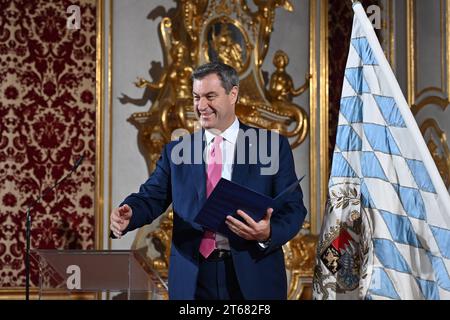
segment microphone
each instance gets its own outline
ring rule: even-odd
[[[80,157],[75,163],[72,169],[71,170],[72,172],[76,170],[81,163],[82,163],[84,159],[84,155],[81,155]]]
[[[83,161],[84,157],[84,155],[82,155],[75,163],[67,174],[55,183],[51,188],[47,188],[42,194],[38,196],[38,198],[33,201],[28,207],[28,209],[32,209],[34,206],[40,202],[40,200],[50,193],[52,191],[62,182],[70,175],[80,166]]]
[[[33,207],[41,201],[44,197],[57,188],[58,185],[65,180],[70,175],[80,166],[84,159],[84,155],[81,155],[72,167],[70,171],[64,176],[55,183],[51,188],[47,188],[41,195],[33,201],[31,203],[27,208],[26,215],[26,253],[25,262],[26,284],[26,300],[29,301],[30,281],[30,251],[31,229],[31,217],[30,212]]]

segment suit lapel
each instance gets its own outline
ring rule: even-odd
[[[193,139],[191,143],[191,157],[193,165],[192,166],[192,176],[194,187],[197,193],[200,207],[202,207],[206,199],[206,172],[205,163],[203,155],[206,145],[204,137],[204,129],[203,129],[196,132]],[[199,154],[199,149],[201,145],[201,154]]]
[[[248,178],[249,166],[249,162],[250,148],[255,147],[251,145],[247,139],[244,139],[244,134],[248,127],[240,122],[239,123],[240,128],[236,142],[236,146],[233,165],[232,176],[232,181],[240,184],[245,185]],[[238,157],[238,153],[242,148],[242,144],[244,144],[244,151],[245,159],[244,163],[237,163]],[[242,156],[239,157],[242,159]],[[241,162],[243,161],[238,161]]]

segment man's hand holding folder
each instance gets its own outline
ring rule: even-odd
[[[225,222],[229,229],[234,232],[238,236],[247,240],[255,240],[259,242],[263,242],[267,241],[270,237],[270,219],[274,208],[268,208],[264,217],[258,222],[254,220],[242,210],[237,210],[237,214],[246,222],[244,223],[230,215],[227,216]]]
[[[269,238],[270,234],[270,219],[274,209],[281,208],[285,201],[287,196],[293,191],[304,177],[304,176],[290,185],[273,199],[270,197],[225,179],[221,178],[219,182],[194,220],[209,230],[229,236],[235,234],[247,240],[254,240],[263,242]]]

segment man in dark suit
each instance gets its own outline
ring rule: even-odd
[[[228,236],[205,229],[193,220],[221,177],[243,185],[260,193],[274,197],[295,181],[296,177],[292,152],[286,138],[270,131],[249,127],[238,121],[234,111],[239,91],[239,79],[235,69],[223,63],[208,63],[197,68],[193,74],[193,94],[195,111],[203,129],[167,144],[164,148],[154,171],[138,192],[130,195],[111,214],[111,230],[115,237],[120,237],[129,231],[150,223],[163,213],[172,202],[174,215],[169,274],[169,299],[287,299],[287,281],[282,246],[299,232],[306,213],[299,184],[286,198],[283,205],[276,209],[268,208],[262,220],[256,222],[241,209],[226,218],[226,223],[231,231]]]

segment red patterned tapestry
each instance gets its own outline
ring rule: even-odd
[[[20,287],[25,285],[25,225],[26,209],[29,204],[68,172],[81,155],[85,156],[83,164],[57,188],[32,209],[31,249],[93,249],[95,232],[94,209],[95,187],[95,140],[96,110],[95,106],[96,28],[96,0],[71,1],[57,0],[0,0],[0,287]],[[67,8],[73,4],[80,6],[81,20],[80,29],[67,29],[66,22],[68,17]],[[37,264],[32,260],[31,285],[38,285]]]

